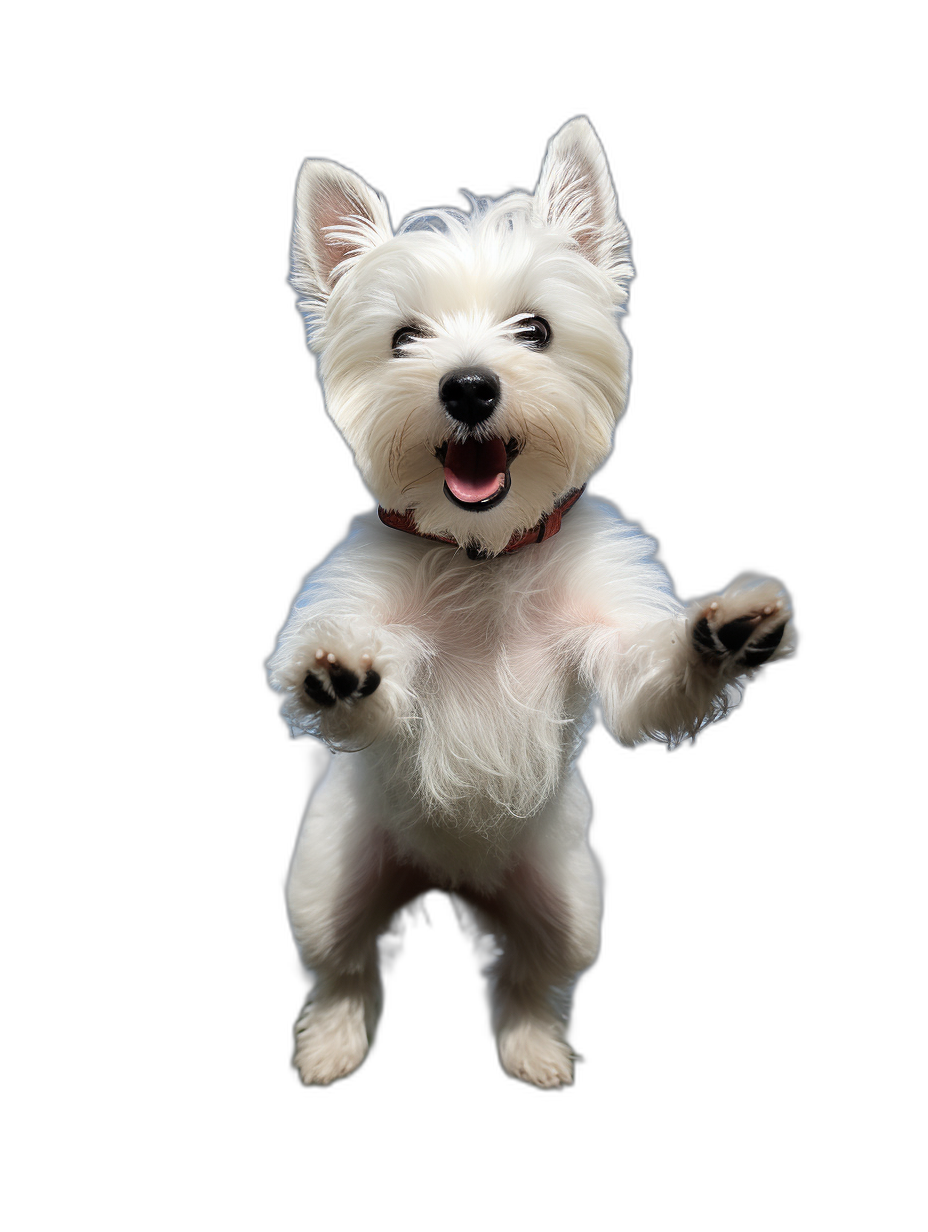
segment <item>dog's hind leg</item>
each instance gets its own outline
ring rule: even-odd
[[[600,876],[585,836],[590,813],[588,797],[577,775],[573,775],[554,801],[531,824],[534,837],[497,891],[464,895],[476,909],[478,917],[495,936],[501,952],[491,971],[494,1018],[502,1067],[511,1075],[546,1088],[572,1083],[574,1056],[565,1036],[574,985],[580,973],[592,963],[598,951],[601,910]]]
[[[295,1027],[294,1062],[305,1084],[325,1084],[354,1070],[366,1056],[380,1013],[382,998],[376,938],[387,929],[396,911],[429,887],[422,873],[397,861],[388,838],[376,823],[376,798],[367,785],[361,754],[338,756],[308,806],[292,862],[287,887],[287,900],[292,930],[304,964],[316,974],[316,982]]]

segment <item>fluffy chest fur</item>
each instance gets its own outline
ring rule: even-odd
[[[271,678],[290,695],[284,710],[295,730],[319,733],[335,748],[368,749],[394,827],[426,826],[450,833],[479,835],[492,847],[506,842],[555,795],[579,743],[594,686],[596,661],[612,659],[621,669],[643,626],[674,612],[663,573],[649,557],[650,542],[593,497],[584,496],[552,540],[497,560],[471,561],[464,552],[386,528],[371,514],[357,519],[352,535],[309,580],[282,635]],[[340,662],[350,665],[369,652],[383,680],[376,693],[346,707],[320,710],[307,706],[302,686],[316,650],[334,650]]]
[[[433,822],[454,829],[475,829],[489,835],[537,813],[558,785],[577,742],[581,717],[589,701],[564,642],[564,597],[543,582],[544,548],[525,550],[535,558],[474,563],[446,550],[444,573],[422,589],[415,622],[429,646],[410,686],[414,703],[394,774]]]

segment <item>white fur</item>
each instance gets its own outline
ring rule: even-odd
[[[413,510],[419,528],[492,555],[490,560],[385,527],[373,513],[358,518],[347,540],[308,579],[270,663],[271,683],[285,695],[284,713],[294,731],[312,733],[342,753],[309,803],[287,886],[291,920],[304,962],[318,974],[317,987],[298,1025],[296,1061],[305,1082],[328,1082],[361,1063],[379,1011],[376,939],[399,908],[432,885],[456,891],[501,944],[493,975],[501,1062],[510,1073],[546,1087],[572,1081],[572,1058],[562,1034],[574,979],[596,957],[600,884],[586,840],[590,806],[572,763],[596,698],[609,731],[627,745],[650,737],[677,743],[726,711],[748,671],[716,636],[730,620],[751,619],[753,645],[789,617],[786,595],[776,582],[743,577],[717,599],[681,606],[647,539],[606,504],[584,494],[552,540],[495,558],[513,534],[533,526],[567,492],[582,485],[605,458],[626,398],[628,351],[616,320],[631,274],[625,233],[601,148],[587,120],[566,125],[550,144],[536,192],[473,204],[469,217],[449,210],[412,218],[393,236],[384,201],[352,172],[314,159],[304,164],[298,189],[293,274],[320,363],[328,410],[348,443],[373,494],[386,509]],[[483,431],[519,442],[509,495],[495,509],[476,513],[450,503],[435,449],[459,432],[437,398],[438,381],[449,369],[480,364],[499,375],[503,399]],[[333,659],[362,678],[370,664],[382,678],[375,692],[322,707],[310,699],[303,681]],[[518,344],[511,319],[526,311],[545,317],[553,327],[550,347],[537,352]],[[390,344],[397,329],[413,322],[430,334],[394,358]],[[704,616],[701,651],[692,632]],[[790,649],[789,629],[773,657]]]

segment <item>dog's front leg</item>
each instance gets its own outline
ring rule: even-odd
[[[651,737],[676,742],[696,733],[703,725],[723,714],[737,698],[740,682],[765,663],[786,656],[793,648],[790,601],[780,582],[745,575],[735,580],[723,593],[691,603],[685,610],[642,626],[635,632],[597,630],[585,648],[584,672],[599,695],[605,724],[619,740],[630,745]]]

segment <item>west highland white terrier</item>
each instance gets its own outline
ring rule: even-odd
[[[377,940],[400,909],[431,888],[447,890],[468,904],[499,950],[490,976],[501,1065],[512,1075],[547,1088],[572,1082],[574,1057],[564,1033],[572,988],[598,952],[601,885],[587,839],[590,804],[574,763],[594,700],[616,740],[680,742],[725,713],[754,669],[791,649],[789,598],[774,580],[743,576],[718,595],[683,606],[646,537],[583,487],[609,454],[615,425],[626,406],[629,352],[618,322],[633,269],[604,152],[588,120],[578,117],[551,139],[535,192],[469,200],[469,213],[444,208],[411,216],[393,233],[385,200],[354,173],[326,160],[306,160],[298,182],[291,268],[329,411],[380,508],[357,519],[347,539],[306,581],[269,665],[293,732],[317,735],[338,754],[310,798],[290,871],[287,894],[294,939],[317,981],[296,1026],[295,1063],[305,1083],[327,1083],[356,1069],[368,1051],[382,1002]]]

